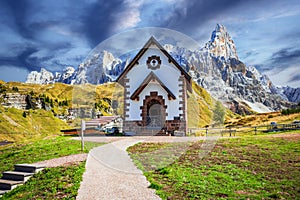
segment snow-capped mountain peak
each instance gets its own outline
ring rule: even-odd
[[[279,110],[291,106],[287,100],[294,102],[300,102],[300,89],[287,88],[279,88],[275,86],[267,76],[262,74],[253,66],[246,66],[243,62],[239,60],[235,45],[226,29],[223,25],[218,24],[212,33],[211,38],[204,47],[198,50],[192,51],[188,49],[169,44],[163,44],[166,51],[190,74],[194,81],[204,88],[216,99],[221,101],[235,112],[242,114],[249,112],[242,107],[245,103],[255,111],[262,112]],[[31,72],[28,76],[27,82],[34,83],[40,83],[61,82],[71,84],[80,84],[84,83],[99,84],[115,80],[120,75],[135,53],[129,53],[119,58],[115,58],[112,52],[102,51],[92,55],[77,67],[76,71],[73,67],[68,67],[62,72],[54,75],[43,68],[40,72]]]
[[[107,82],[112,81],[114,81],[117,77],[123,70],[125,66],[125,64],[121,59],[117,58],[114,57],[112,53],[109,52],[104,50],[99,53],[93,55],[88,59],[84,62],[80,64],[74,81],[70,82],[75,84],[88,83],[98,84]]]
[[[26,83],[44,84],[47,83],[45,84],[53,82],[54,77],[52,73],[48,71],[44,68],[43,69],[42,67],[40,72],[34,71],[30,72],[27,77]]]
[[[206,43],[205,48],[206,49],[216,57],[222,57],[226,60],[228,60],[230,58],[234,58],[238,60],[238,56],[234,42],[227,31],[224,25],[217,24],[215,29],[212,33],[210,41]]]

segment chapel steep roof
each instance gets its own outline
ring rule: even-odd
[[[124,85],[124,78],[127,73],[136,65],[134,64],[138,64],[138,61],[145,52],[149,49],[151,45],[154,45],[158,47],[168,59],[169,63],[173,63],[177,69],[179,69],[182,75],[184,75],[184,76],[189,83],[191,83],[191,77],[176,61],[164,48],[152,35],[150,38],[143,47],[137,54],[124,70],[119,76],[116,80],[116,82],[121,83],[119,84]]]
[[[167,92],[169,100],[175,100],[176,98],[175,96],[163,83],[153,72],[150,72],[150,73],[145,79],[139,87],[135,90],[130,98],[132,100],[139,100],[139,96],[140,94],[144,89],[151,81],[155,81]]]

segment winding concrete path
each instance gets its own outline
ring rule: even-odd
[[[142,140],[131,138],[124,138],[126,139],[117,140],[111,143],[95,148],[89,153],[86,164],[86,170],[83,175],[83,179],[78,192],[77,200],[118,199],[131,199],[147,199],[151,200],[160,199],[155,193],[155,190],[148,188],[149,183],[143,175],[142,171],[137,168],[133,163],[126,151],[126,148],[144,140]]]

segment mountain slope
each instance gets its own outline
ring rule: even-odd
[[[22,141],[41,138],[51,135],[55,135],[60,134],[60,130],[69,127],[66,123],[55,117],[53,115],[50,111],[40,110],[42,109],[25,111],[19,109],[13,108],[5,108],[0,105],[0,114],[1,112],[0,119],[1,123],[0,124],[0,141],[6,140],[9,141]]]
[[[73,85],[58,83],[44,85],[40,84],[29,84],[14,82],[4,83],[0,83],[1,88],[6,88],[0,94],[0,113],[2,113],[0,117],[0,127],[2,131],[0,134],[0,140],[13,140],[13,136],[21,138],[30,133],[34,137],[40,134],[40,132],[47,134],[49,130],[53,130],[53,133],[58,133],[66,124],[53,116],[54,112],[60,115],[68,115],[65,110],[77,108],[82,106],[91,105],[100,111],[104,114],[112,114],[105,112],[111,111],[113,105],[116,104],[115,109],[116,113],[122,115],[123,104],[123,91],[117,83],[108,83],[97,85],[86,84],[84,87],[77,87],[77,85]],[[188,104],[188,117],[189,127],[203,127],[213,123],[213,114],[214,106],[216,102],[205,89],[193,82],[192,85],[193,93],[189,93]],[[45,99],[48,98],[53,104],[49,104],[50,108],[49,111],[37,108],[28,110],[16,109],[22,100],[15,99],[13,104],[11,104],[10,108],[4,107],[7,100],[2,97],[12,93],[22,95],[31,95],[32,99],[41,98]],[[66,102],[69,104],[60,106],[59,102]],[[227,112],[227,117],[233,114],[228,111]],[[23,112],[27,113],[25,118]],[[13,88],[18,88],[15,92]],[[80,102],[80,100],[85,100],[85,102]],[[38,127],[35,131],[34,126]]]
[[[229,107],[233,111],[241,114],[245,113],[250,114],[249,110],[244,105],[246,104],[252,108],[255,112],[268,112],[282,109],[291,106],[289,102],[285,101],[282,94],[276,93],[275,87],[267,76],[260,74],[255,67],[247,67],[242,61],[238,60],[238,56],[232,39],[231,39],[224,26],[218,25],[213,33],[210,41],[201,50],[192,51],[174,46],[170,45],[165,46],[168,52],[189,72],[197,83],[204,88],[215,98],[221,101]]]
[[[287,87],[279,88],[274,85],[267,76],[262,74],[253,66],[246,66],[243,62],[239,60],[237,51],[234,42],[224,26],[218,24],[213,32],[210,39],[203,48],[193,51],[180,47],[169,44],[164,45],[165,48],[171,55],[192,77],[194,81],[204,88],[216,99],[221,101],[235,112],[242,114],[249,114],[252,112],[246,107],[250,107],[257,112],[268,112],[283,109],[291,106],[291,102],[298,102],[300,97],[300,89],[295,89]],[[114,81],[127,65],[130,59],[125,59],[115,58],[111,52],[103,51],[94,55],[90,59],[79,65],[78,69],[74,70],[70,68],[61,73],[54,75],[42,69],[40,73],[34,71],[28,75],[27,83],[41,83],[62,82],[70,84],[79,84],[86,83],[97,84]]]

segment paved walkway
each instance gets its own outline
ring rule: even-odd
[[[165,137],[161,136],[159,137],[155,136],[151,137],[147,136],[137,136],[135,137],[85,137],[84,141],[103,142],[107,142],[108,144],[92,149],[88,155],[86,166],[82,181],[78,193],[77,200],[81,200],[118,199],[126,200],[139,199],[151,200],[160,199],[160,197],[155,194],[155,190],[148,188],[149,184],[150,184],[143,175],[142,171],[135,166],[126,151],[127,148],[139,142],[168,142],[185,143],[190,141],[207,140],[203,144],[203,155],[199,154],[200,158],[210,151],[218,137],[212,137],[208,139],[205,137]],[[170,152],[179,155],[187,149],[187,145],[181,146],[174,150],[179,150],[178,152],[170,151],[167,147],[165,152],[160,150],[157,155],[149,155],[152,156],[156,156],[168,158],[173,157],[169,155]],[[73,138],[79,140],[81,138]]]
[[[155,193],[155,190],[148,188],[149,183],[143,175],[142,171],[138,169],[133,163],[126,151],[126,148],[144,140],[132,138],[127,138],[123,139],[119,139],[111,143],[95,148],[89,153],[86,164],[86,170],[83,175],[83,180],[81,183],[76,200],[119,199],[147,199],[151,200],[160,199]]]

